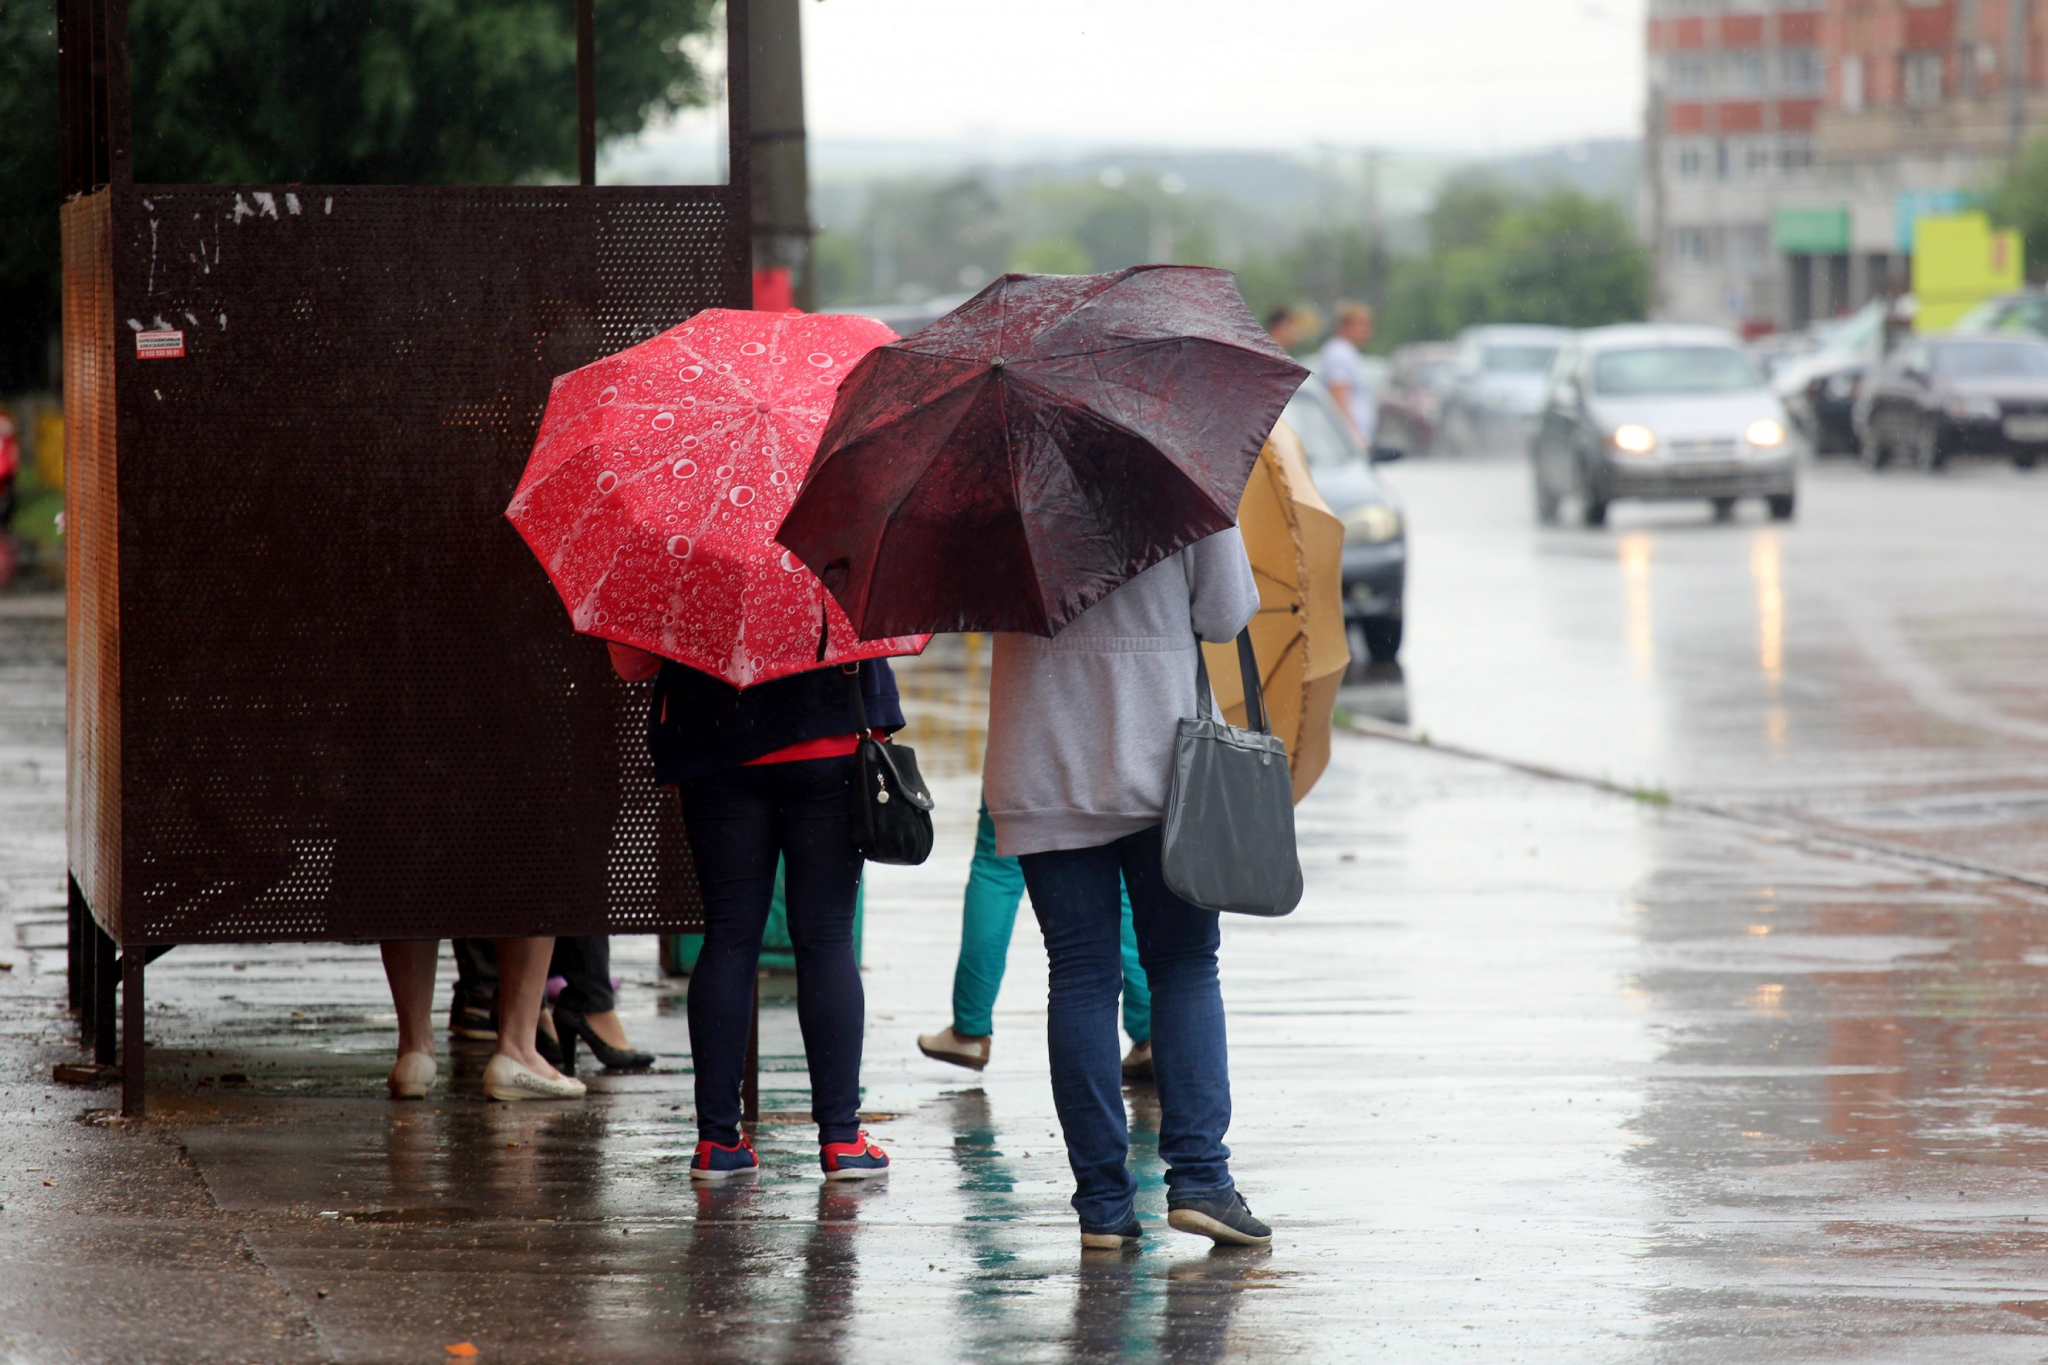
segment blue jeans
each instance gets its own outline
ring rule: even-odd
[[[1154,826],[1101,846],[1022,855],[1020,863],[1046,942],[1050,964],[1048,1034],[1053,1092],[1077,1186],[1072,1204],[1087,1227],[1115,1227],[1131,1214],[1136,1186],[1126,1164],[1129,1141],[1114,1023],[1119,980],[1117,914],[1119,873],[1128,892],[1138,951],[1152,989],[1154,1072],[1160,1106],[1159,1148],[1170,1196],[1210,1193],[1233,1189],[1224,1137],[1231,1115],[1225,1019],[1218,977],[1219,916],[1181,900],[1163,883],[1161,826]]]
[[[952,994],[952,1027],[964,1037],[982,1037],[992,1034],[992,1013],[1005,973],[1016,913],[1026,885],[1017,859],[997,854],[995,829],[984,800],[979,812],[975,848],[963,901],[963,923]],[[1133,1043],[1147,1042],[1151,1037],[1150,992],[1145,972],[1139,961],[1128,892],[1122,893],[1121,938],[1123,1024]]]

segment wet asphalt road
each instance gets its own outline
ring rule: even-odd
[[[1712,526],[1690,509],[1618,513],[1609,531],[1535,531],[1512,465],[1416,465],[1397,472],[1417,529],[1404,678],[1361,680],[1346,706],[1408,716],[1433,746],[1348,737],[1300,816],[1308,898],[1292,920],[1227,925],[1239,1183],[1279,1233],[1271,1253],[1215,1253],[1165,1228],[1147,1091],[1130,1090],[1149,1239],[1136,1256],[1080,1257],[1044,1071],[1042,950],[1020,920],[991,1069],[978,1077],[919,1058],[911,1037],[943,1022],[983,729],[977,656],[950,642],[904,679],[942,802],[939,851],[925,868],[871,870],[867,1108],[899,1167],[874,1189],[823,1186],[802,1125],[767,1124],[760,1186],[706,1194],[690,1187],[685,985],[659,976],[648,940],[619,940],[629,1027],[662,1057],[654,1074],[601,1079],[583,1104],[495,1106],[478,1099],[481,1050],[443,1054],[455,1077],[425,1106],[381,1100],[392,1022],[372,950],[342,946],[180,949],[151,968],[152,1117],[136,1126],[105,1121],[110,1094],[49,1086],[49,1064],[76,1056],[62,1011],[60,678],[48,614],[0,601],[0,963],[0,1331],[0,1360],[429,1361],[467,1340],[485,1361],[1035,1360],[2040,1361],[2048,1357],[2048,964],[2048,889],[1969,867],[2048,868],[2017,809],[2048,785],[2026,725],[2048,726],[2041,676],[2048,485],[1965,468],[1948,485],[1825,469],[1809,482],[1799,524]],[[766,1106],[801,1110],[801,1066],[786,982],[768,984]],[[1450,743],[1611,780],[1640,798],[1438,751]]]

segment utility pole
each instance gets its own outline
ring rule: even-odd
[[[2006,73],[2008,159],[2016,163],[2023,149],[2026,128],[2025,97],[2029,63],[2030,0],[2007,0],[2008,23]]]
[[[816,305],[811,258],[812,226],[809,209],[799,0],[741,0],[748,5],[748,30],[753,198],[754,265],[756,272],[787,270],[795,306],[808,311]]]

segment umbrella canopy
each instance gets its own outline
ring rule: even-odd
[[[1267,432],[1306,372],[1275,345],[1252,318],[1228,272],[1200,267],[1146,266],[1092,277],[1006,275],[944,318],[867,356],[844,383],[809,476],[777,537],[822,577],[864,638],[933,631],[996,630],[1051,635],[1121,584],[1185,546],[1233,524],[1240,495]]]
[[[506,513],[547,571],[578,630],[670,658],[743,687],[832,663],[920,651],[928,636],[863,641],[812,572],[772,538],[805,477],[840,381],[868,351],[896,335],[880,321],[858,317],[713,309],[661,335],[556,379],[531,458]]]
[[[1342,523],[1330,510],[1313,483],[1300,439],[1283,421],[1275,426],[1262,451],[1239,508],[1239,523],[1260,593],[1260,607],[1250,626],[1271,727],[1287,743],[1295,801],[1302,800],[1324,770],[1330,755],[1332,712],[1350,657],[1342,606]],[[1245,719],[1243,688],[1234,645],[1205,645],[1213,688],[1228,720],[1242,727]]]

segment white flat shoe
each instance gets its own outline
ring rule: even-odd
[[[437,1065],[434,1057],[426,1053],[410,1052],[400,1056],[388,1076],[387,1083],[391,1098],[398,1100],[424,1099],[437,1076]]]
[[[949,1026],[937,1032],[919,1036],[917,1041],[921,1052],[928,1057],[979,1071],[985,1068],[989,1060],[992,1041],[990,1037],[971,1038],[958,1034]]]
[[[552,1079],[546,1078],[506,1055],[499,1053],[492,1056],[484,1072],[484,1089],[488,1098],[507,1102],[537,1099],[570,1099],[582,1097],[586,1091],[585,1084],[573,1078],[558,1076]]]

